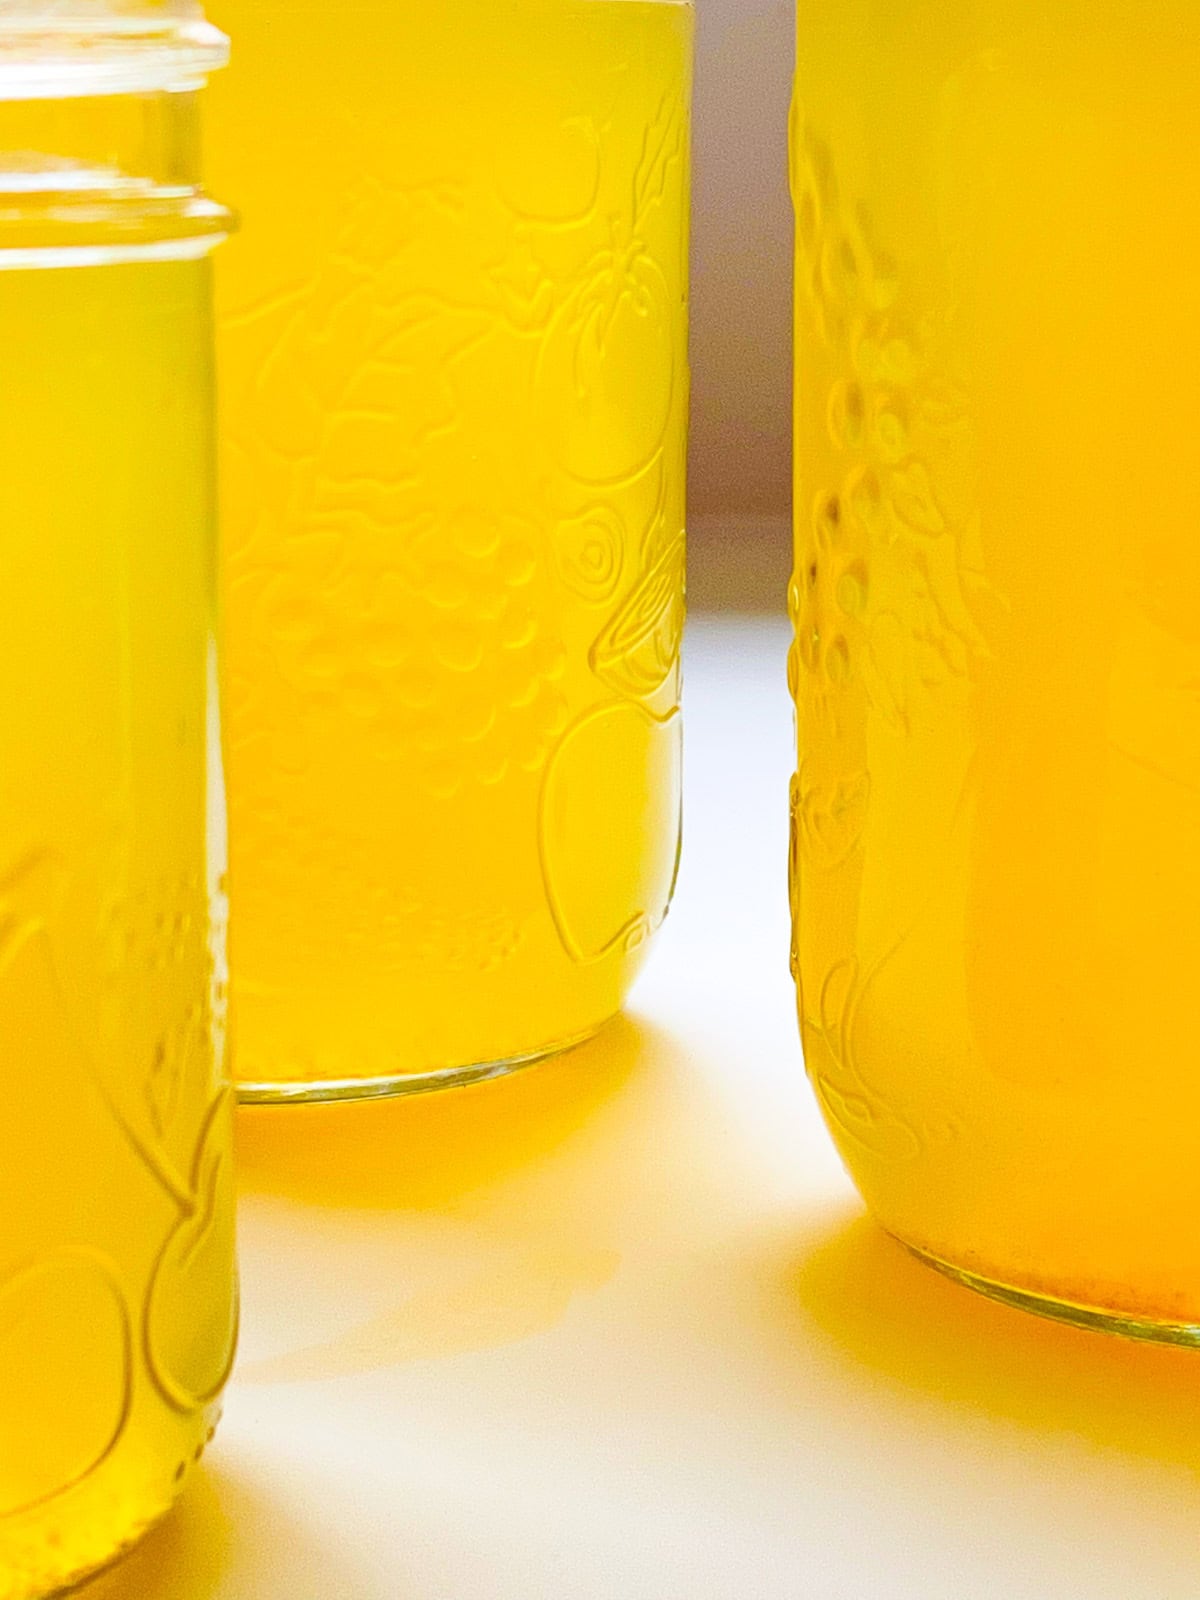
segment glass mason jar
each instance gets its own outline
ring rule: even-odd
[[[231,1122],[223,1031],[223,815],[215,692],[211,330],[208,253],[227,228],[227,214],[203,196],[196,171],[197,90],[224,57],[224,42],[185,4],[8,4],[0,3],[0,657],[0,1219],[0,1598],[15,1600],[57,1592],[110,1561],[168,1509],[211,1435],[235,1339]]]
[[[218,292],[224,430],[235,1071],[246,1100],[390,1093],[489,1076],[582,1039],[618,1010],[671,897],[678,855],[680,796],[679,649],[683,618],[687,217],[692,7],[667,0],[365,0],[348,13],[314,0],[222,0],[215,17],[237,37],[233,68],[214,89],[214,171],[248,220],[221,265]]]
[[[976,1288],[1065,1319],[1183,1343],[1200,1340],[1200,1174],[1193,987],[1200,942],[1200,469],[1193,436],[1200,405],[1200,329],[1192,273],[1200,232],[1187,199],[1200,179],[1200,11],[1177,0],[1147,12],[1125,0],[947,7],[938,0],[803,5],[792,151],[797,233],[797,508],[793,675],[801,755],[793,792],[795,959],[808,1070],[845,1160],[882,1225],[920,1255]]]

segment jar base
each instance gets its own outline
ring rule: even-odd
[[[108,1555],[56,1581],[53,1588],[40,1592],[44,1600],[65,1600],[91,1587],[108,1574],[123,1564],[145,1539],[159,1527],[175,1509],[176,1501],[171,1501],[160,1510],[129,1531]]]
[[[467,1087],[511,1075],[584,1044],[603,1029],[614,1018],[608,1017],[571,1037],[510,1057],[421,1072],[389,1075],[381,1077],[237,1082],[236,1093],[240,1104],[261,1106],[385,1099]]]
[[[17,1568],[12,1570],[13,1550],[0,1542],[0,1596],[60,1600],[87,1591],[114,1568],[121,1567],[138,1547],[175,1512],[192,1474],[212,1439],[220,1417],[219,1406],[211,1406],[203,1412],[199,1440],[169,1477],[164,1475],[157,1484],[135,1498],[118,1523],[90,1523],[81,1536],[78,1527],[69,1538],[60,1526],[33,1532],[39,1546],[31,1544],[16,1552]],[[76,1493],[87,1493],[88,1485],[84,1482],[76,1486]],[[6,1586],[5,1577],[15,1586]]]
[[[1052,1296],[995,1281],[948,1262],[893,1234],[899,1244],[918,1260],[956,1283],[1010,1307],[1088,1331],[1103,1332],[1141,1341],[1200,1349],[1200,1325],[1134,1316],[1127,1313],[1058,1299]]]

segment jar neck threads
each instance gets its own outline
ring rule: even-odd
[[[207,73],[225,61],[228,43],[189,6],[153,0],[68,0],[60,7],[47,0],[34,9],[29,0],[0,1],[0,267],[20,264],[29,252],[145,253],[152,245],[174,254],[199,254],[230,231],[231,215],[206,195],[201,182],[200,91]]]

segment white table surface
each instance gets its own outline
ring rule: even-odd
[[[125,1565],[88,1591],[89,1600],[949,1600],[1198,1600],[1200,1588],[1200,1356],[1132,1345],[1039,1322],[976,1299],[916,1265],[865,1222],[805,1089],[786,962],[785,832],[791,725],[783,679],[786,633],[778,623],[699,621],[689,637],[687,845],[677,904],[625,1022],[572,1055],[496,1086],[382,1105],[242,1114],[244,1343],[216,1445],[179,1510]]]

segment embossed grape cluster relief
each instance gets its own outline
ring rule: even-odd
[[[875,760],[923,737],[952,708],[966,708],[973,670],[988,650],[982,621],[988,600],[975,487],[975,441],[968,393],[950,374],[946,304],[923,305],[878,235],[869,209],[844,192],[829,145],[796,104],[792,129],[792,176],[796,223],[797,329],[799,375],[795,568],[788,598],[794,633],[788,681],[797,709],[799,764],[791,788],[792,967],[800,990],[802,1031],[809,1070],[831,1120],[853,1139],[890,1158],[913,1155],[927,1136],[864,1074],[856,1039],[865,999],[909,937],[899,924],[891,945],[868,959],[860,949],[853,918],[862,845],[878,783]]]
[[[899,734],[910,733],[930,697],[963,692],[973,661],[986,647],[978,616],[987,591],[974,489],[975,445],[967,393],[943,368],[943,319],[908,305],[897,262],[876,242],[869,212],[841,195],[830,150],[797,109],[793,136],[793,177],[797,238],[797,295],[801,342],[825,352],[825,437],[820,470],[832,470],[828,481],[813,483],[811,440],[800,439],[803,500],[797,509],[796,567],[788,601],[797,636],[790,677],[794,695],[803,681],[806,709],[836,737],[845,719],[838,709],[852,685],[863,693],[871,712]]]
[[[682,248],[687,152],[683,97],[669,95],[640,127],[636,103],[611,111],[614,127],[589,114],[546,126],[544,160],[489,172],[472,149],[466,177],[403,181],[371,172],[351,184],[339,229],[303,288],[230,319],[227,341],[260,345],[252,394],[231,397],[237,481],[228,539],[231,767],[242,856],[313,855],[306,838],[291,836],[286,793],[347,734],[377,762],[381,783],[403,783],[438,803],[467,803],[482,791],[534,781],[550,796],[600,756],[615,761],[612,805],[636,809],[659,742],[671,744],[677,787],[679,658],[683,621],[683,510],[686,316]],[[611,927],[582,929],[569,856],[592,849],[548,801],[534,817],[550,906],[567,952],[583,961],[644,936],[665,914],[671,874],[650,870],[652,903],[626,906]],[[268,760],[241,755],[265,736],[275,741]],[[368,904],[372,865],[353,892]]]

